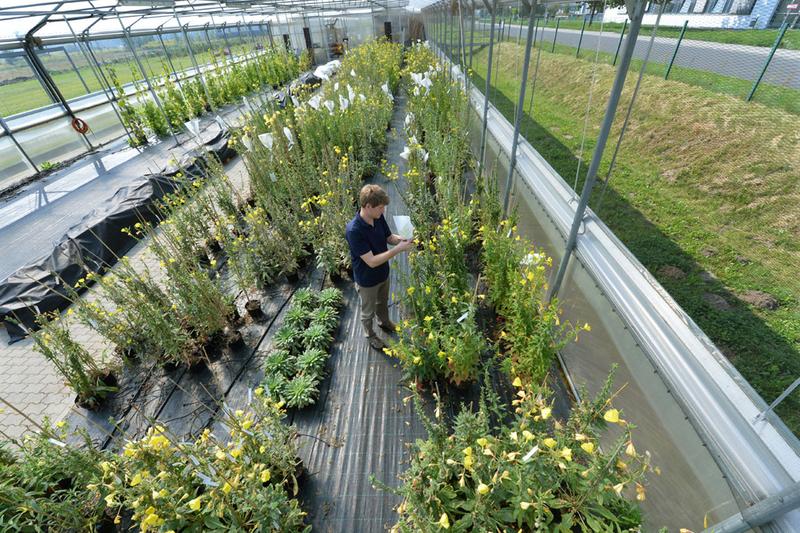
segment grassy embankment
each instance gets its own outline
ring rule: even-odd
[[[678,81],[645,75],[611,183],[599,215],[700,326],[763,397],[769,402],[800,375],[800,285],[795,267],[800,263],[800,184],[796,178],[800,162],[800,131],[796,127],[798,116]],[[571,185],[574,179],[593,69],[597,70],[584,158],[591,153],[615,72],[612,66],[543,51],[538,74],[533,112],[526,110],[521,132]],[[500,60],[495,103],[510,120],[513,115],[524,47],[505,42],[495,49]],[[796,393],[779,405],[778,412],[795,433],[800,433],[800,396]],[[770,294],[780,303],[776,310],[762,309],[744,302],[741,297],[753,289]],[[624,112],[620,111],[599,176],[605,176]],[[475,72],[486,72],[486,49],[476,54],[473,65]],[[619,110],[624,110],[630,100],[635,73],[631,73]],[[600,186],[590,205],[596,209]],[[475,80],[481,88],[484,83],[476,73]],[[577,189],[582,187],[584,164]]]

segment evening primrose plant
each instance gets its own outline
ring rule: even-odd
[[[97,498],[90,487],[99,480],[102,474],[100,463],[108,458],[110,453],[98,451],[85,434],[79,434],[80,446],[67,445],[68,429],[63,421],[52,424],[46,419],[39,431],[28,433],[18,441],[14,441],[15,453],[3,454],[0,464],[0,521],[3,531],[15,532],[40,531],[90,531],[105,517],[105,500]],[[3,446],[10,442],[0,442],[0,451]]]
[[[417,411],[428,431],[428,438],[415,442],[410,468],[401,475],[402,485],[397,489],[383,488],[404,497],[397,510],[398,522],[392,530],[399,532],[424,531],[638,531],[643,520],[637,502],[646,498],[644,475],[652,470],[649,453],[640,454],[633,445],[632,425],[622,419],[622,413],[610,405],[610,379],[596,399],[576,403],[566,421],[554,420],[550,390],[526,386],[517,380],[514,419],[509,423],[495,424],[491,413],[499,409],[495,398],[484,394],[477,411],[463,409],[452,423],[438,419],[431,420],[418,405]],[[602,438],[607,425],[618,425],[622,435],[614,439]]]
[[[512,221],[504,218],[496,227],[481,226],[479,232],[483,242],[482,256],[485,278],[489,287],[489,297],[497,312],[505,320],[498,334],[498,344],[505,361],[505,368],[513,376],[520,376],[528,381],[539,382],[545,377],[558,351],[571,342],[577,341],[580,332],[591,330],[589,325],[578,326],[560,319],[561,310],[557,299],[545,301],[549,273],[553,259],[520,237]]]
[[[282,406],[265,397],[261,388],[254,390],[251,402],[246,409],[231,411],[225,410],[223,422],[228,434],[222,436],[206,428],[194,442],[183,442],[161,426],[152,426],[142,439],[126,443],[121,455],[100,463],[103,478],[91,487],[117,516],[132,512],[132,519],[141,532],[179,530],[300,532],[309,530],[296,497],[298,490],[297,480],[298,464],[295,429],[280,421],[285,415]]]

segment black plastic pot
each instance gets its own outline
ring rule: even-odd
[[[245,308],[246,312],[251,319],[256,320],[263,318],[264,314],[261,305],[260,301],[256,300],[248,300],[245,304]]]

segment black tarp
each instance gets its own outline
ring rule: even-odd
[[[66,309],[70,304],[64,284],[74,287],[75,283],[89,272],[100,273],[114,265],[118,259],[135,245],[137,239],[121,231],[139,222],[153,222],[158,215],[152,204],[165,195],[175,191],[188,180],[204,176],[209,156],[225,162],[237,154],[230,146],[230,133],[221,127],[220,131],[202,147],[186,153],[179,162],[168,166],[159,174],[147,175],[116,191],[114,195],[86,216],[63,236],[50,253],[26,265],[0,283],[0,319],[5,320],[11,343],[21,340],[27,335],[26,330],[36,330],[35,316],[40,313]]]

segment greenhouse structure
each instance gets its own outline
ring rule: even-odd
[[[0,2],[0,473],[0,531],[487,531],[800,532],[800,277],[800,13],[793,2],[734,2],[470,0],[24,0]]]

